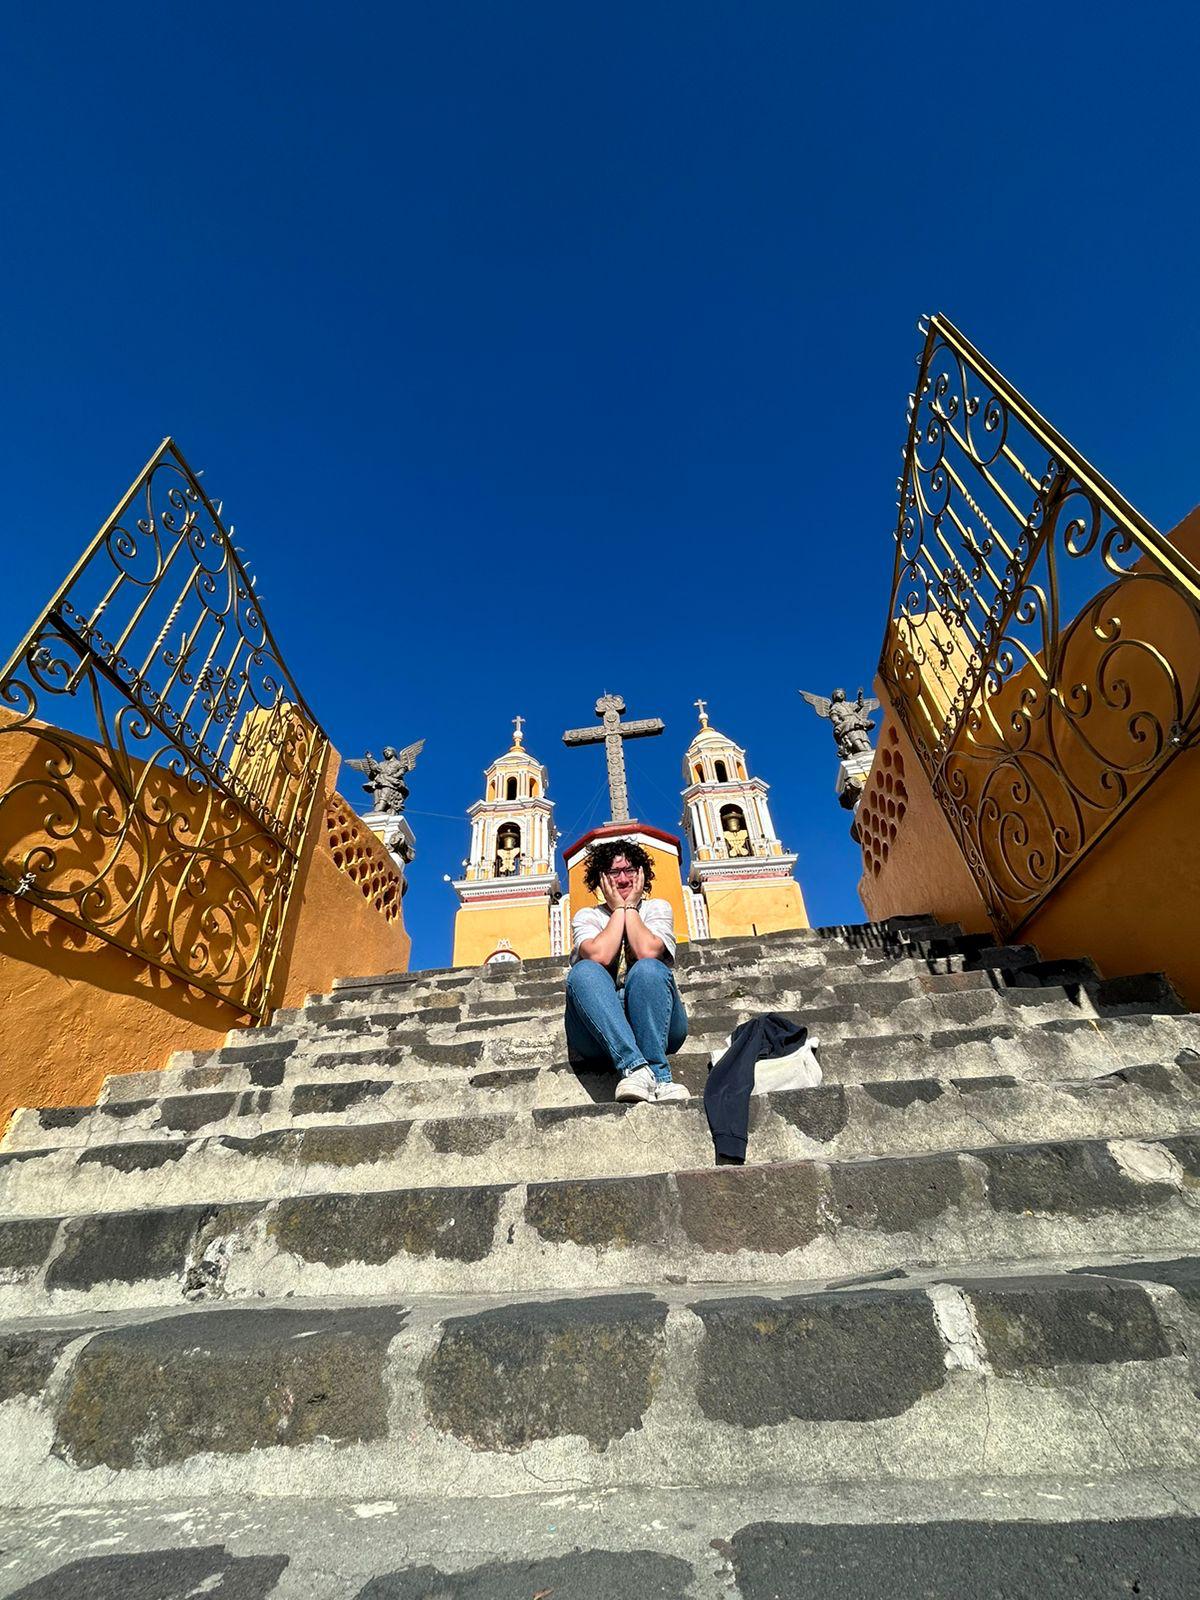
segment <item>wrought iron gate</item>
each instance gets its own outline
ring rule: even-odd
[[[1200,733],[1200,571],[1086,462],[944,317],[934,316],[928,324],[910,416],[899,506],[891,613],[879,670],[999,931],[1018,929],[1134,801]]]
[[[220,516],[175,443],[168,437],[156,451],[0,673],[0,887],[261,1020],[267,1010],[291,892],[324,770],[329,744],[282,662],[251,580]]]

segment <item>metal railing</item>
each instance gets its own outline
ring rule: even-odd
[[[909,420],[899,504],[891,611],[879,669],[998,930],[1007,935],[1024,924],[1136,799],[1200,733],[1200,571],[1072,448],[944,317],[929,319]]]
[[[0,887],[259,1019],[266,1013],[296,872],[320,788],[329,744],[283,663],[232,535],[175,443],[168,437],[155,452],[0,673]]]

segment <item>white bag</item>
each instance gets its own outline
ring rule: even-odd
[[[785,1055],[767,1059],[759,1059],[755,1065],[753,1090],[755,1094],[816,1087],[823,1082],[823,1074],[815,1053],[819,1045],[819,1039],[810,1033],[804,1043]],[[731,1036],[726,1038],[720,1050],[712,1052],[710,1066],[715,1066],[731,1045]]]

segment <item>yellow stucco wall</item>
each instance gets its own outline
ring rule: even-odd
[[[724,889],[706,885],[704,895],[707,908],[710,935],[713,939],[805,928],[810,925],[800,886],[793,878],[755,885],[744,885]]]
[[[105,1075],[161,1068],[173,1050],[219,1046],[229,1029],[249,1025],[232,1007],[19,898],[0,893],[0,1128],[18,1105],[68,1105],[94,1102]],[[312,992],[327,990],[335,976],[407,970],[410,946],[401,915],[384,918],[349,874],[335,863],[324,823],[324,808],[345,806],[332,792],[338,761],[333,753],[300,865],[286,933],[275,968],[275,1004],[296,1007]],[[14,761],[26,756],[0,739],[0,792],[12,781]]]
[[[502,940],[507,940],[514,954],[525,960],[551,955],[548,896],[530,900],[506,903],[460,906],[455,918],[452,964],[456,966],[480,965],[494,953]]]

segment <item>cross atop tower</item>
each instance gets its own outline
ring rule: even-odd
[[[697,707],[702,728],[707,728],[709,724],[709,720],[706,710],[706,701],[703,699],[697,699],[693,704]]]
[[[623,739],[654,736],[664,732],[665,725],[661,719],[653,718],[625,722],[621,720],[627,705],[622,697],[606,693],[596,701],[595,714],[603,720],[601,728],[580,728],[564,731],[563,742],[568,745],[605,742],[611,822],[630,822],[623,750]]]
[[[512,719],[514,726],[513,744],[515,748],[521,748],[523,741],[523,724],[525,720],[522,716],[518,715]]]

